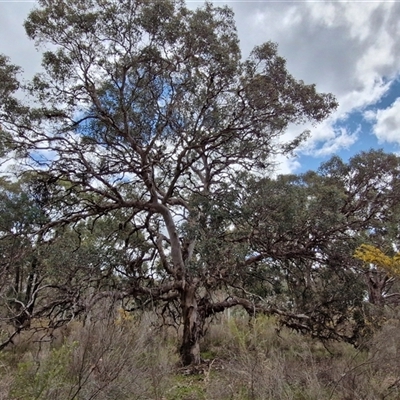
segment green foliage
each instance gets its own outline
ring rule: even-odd
[[[192,375],[190,376],[178,375],[171,381],[171,387],[167,390],[165,394],[165,398],[169,400],[205,400],[208,398],[205,390],[203,380],[205,379],[200,375]]]
[[[54,398],[60,398],[65,395],[76,382],[74,377],[69,374],[68,366],[72,358],[72,354],[78,346],[77,342],[62,345],[59,349],[53,349],[47,357],[43,360],[35,360],[24,362],[19,364],[17,374],[10,392],[11,399],[28,400],[36,400]]]
[[[9,58],[3,55],[0,55],[0,78],[3,83],[0,90],[0,100],[2,104],[7,95],[16,91],[19,87],[19,82],[16,75],[20,72],[20,68],[9,63]]]

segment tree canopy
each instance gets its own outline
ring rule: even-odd
[[[47,218],[34,232],[47,244],[58,243],[60,254],[79,248],[69,265],[60,265],[56,255],[46,257],[47,265],[66,274],[64,289],[70,300],[66,303],[73,313],[57,302],[51,310],[62,309],[61,320],[87,311],[98,296],[112,296],[130,309],[148,304],[148,299],[183,324],[181,355],[183,364],[200,362],[199,344],[207,317],[239,304],[251,314],[259,310],[278,315],[289,325],[327,338],[345,336],[351,341],[355,334],[338,334],[336,328],[362,299],[362,288],[356,278],[354,250],[360,244],[354,236],[384,229],[398,200],[391,193],[398,188],[398,158],[378,153],[362,154],[347,165],[335,157],[316,173],[272,179],[269,175],[276,155],[293,151],[307,136],[307,131],[287,143],[282,138],[290,124],[319,123],[338,106],[332,94],[318,93],[315,87],[291,77],[275,43],[268,42],[254,48],[247,60],[242,60],[232,10],[208,4],[191,11],[179,0],[132,0],[121,2],[102,0],[40,0],[24,24],[28,35],[43,49],[43,72],[22,88],[17,79],[18,68],[11,65],[6,58],[0,58],[0,73],[7,81],[0,94],[1,107],[0,122],[21,158],[21,170],[32,174],[30,197]],[[29,98],[25,105],[15,97],[15,91],[21,87]],[[342,291],[350,288],[355,296],[352,301]],[[53,281],[50,286],[55,290],[62,288]],[[42,282],[52,281],[46,272]]]

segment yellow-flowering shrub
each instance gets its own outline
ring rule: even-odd
[[[378,248],[373,245],[363,244],[357,248],[353,256],[368,265],[372,264],[378,268],[385,270],[389,274],[395,276],[400,276],[400,253],[396,253],[392,258],[384,253]]]

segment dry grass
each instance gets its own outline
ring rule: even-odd
[[[156,330],[153,323],[154,315],[148,313],[134,317],[119,313],[106,316],[98,315],[85,323],[76,321],[50,341],[29,337],[15,346],[0,353],[0,400],[56,399],[63,400],[82,399],[195,400],[199,399],[224,400],[300,399],[309,400],[400,399],[400,323],[397,319],[389,320],[364,349],[357,349],[342,343],[323,344],[286,329],[279,329],[274,319],[261,317],[251,322],[243,317],[228,319],[224,318],[212,324],[202,344],[204,363],[195,370],[179,368],[177,350],[177,340],[172,331],[167,334]]]

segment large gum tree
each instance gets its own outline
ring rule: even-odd
[[[288,72],[275,44],[268,42],[254,48],[247,60],[242,59],[232,11],[226,7],[216,7],[208,3],[196,10],[189,10],[182,1],[162,0],[63,0],[57,1],[39,0],[36,9],[31,12],[25,23],[27,33],[43,52],[43,73],[38,74],[26,88],[31,98],[25,107],[8,98],[2,124],[14,137],[23,154],[29,156],[29,166],[42,175],[42,191],[49,208],[54,204],[58,206],[47,214],[53,217],[47,228],[60,224],[77,223],[82,220],[100,221],[104,217],[122,215],[118,230],[130,229],[124,242],[130,263],[115,270],[124,284],[119,296],[151,297],[154,301],[177,304],[183,331],[180,350],[183,364],[200,363],[199,343],[206,318],[229,307],[240,304],[250,311],[253,306],[251,294],[241,275],[260,261],[260,256],[254,257],[232,221],[234,217],[227,204],[235,204],[235,190],[240,191],[243,173],[267,176],[275,155],[291,151],[306,137],[306,133],[289,142],[282,142],[282,136],[289,125],[309,121],[316,123],[327,117],[337,105],[333,95],[317,93],[315,86],[294,79]],[[147,243],[146,252],[130,246],[130,239],[139,235]]]

